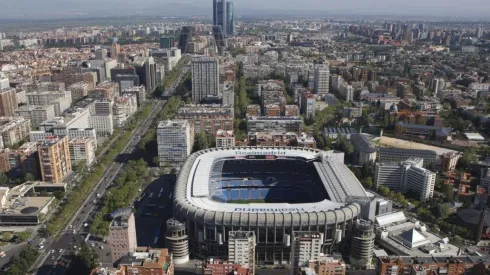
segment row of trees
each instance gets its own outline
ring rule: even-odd
[[[58,207],[57,212],[46,226],[45,233],[49,235],[57,234],[67,222],[80,207],[88,193],[93,189],[93,187],[100,179],[104,175],[106,168],[112,164],[114,160],[127,144],[131,138],[133,130],[151,113],[152,105],[148,105],[135,114],[135,123],[132,124],[132,129],[114,137],[116,139],[104,156],[99,161],[98,165],[92,169],[90,173],[84,172],[81,173],[82,181],[71,191],[65,204]]]
[[[159,166],[159,162],[157,154],[158,151],[156,137],[156,130],[158,122],[162,120],[171,119],[174,117],[182,101],[181,96],[172,96],[167,102],[164,106],[158,113],[155,120],[150,128],[141,139],[137,146],[137,148],[142,152],[144,152],[144,157],[148,162],[152,162],[155,166]]]
[[[208,133],[204,133],[200,132],[202,133],[196,133],[194,141],[193,152],[209,148],[212,148],[216,147],[216,140],[214,135]]]
[[[124,168],[124,170],[120,176],[115,180],[115,186],[108,190],[105,197],[101,200],[104,205],[100,211],[96,215],[90,229],[91,234],[99,236],[107,236],[110,219],[109,215],[117,209],[131,206],[133,201],[137,194],[142,184],[148,180],[150,176],[148,165],[143,159],[139,159],[136,161],[130,160]]]
[[[19,256],[14,256],[11,260],[9,264],[9,268],[7,272],[4,274],[9,275],[23,275],[28,274],[31,266],[32,266],[39,256],[39,252],[30,246],[28,248],[21,252]]]

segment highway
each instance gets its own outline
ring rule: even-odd
[[[70,261],[70,255],[77,253],[82,242],[84,242],[88,227],[84,227],[84,223],[91,223],[95,215],[102,206],[97,203],[98,199],[103,197],[113,181],[116,179],[127,161],[129,156],[135,149],[142,135],[147,132],[149,128],[152,124],[157,114],[161,109],[166,101],[158,100],[158,102],[153,108],[148,118],[135,129],[129,142],[119,155],[120,159],[110,165],[95,187],[89,194],[79,209],[65,226],[65,228],[58,238],[54,239],[51,244],[46,242],[43,253],[33,269],[33,274],[48,275],[56,275],[65,274]],[[164,94],[164,96],[171,96],[174,92],[177,86],[189,70],[189,62],[183,69],[181,73],[174,83]],[[109,249],[106,245],[105,250]]]

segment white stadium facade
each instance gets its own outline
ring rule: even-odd
[[[199,151],[189,156],[182,168],[176,183],[173,206],[174,218],[186,224],[191,252],[195,257],[220,256],[227,256],[228,231],[255,231],[256,240],[257,264],[285,264],[290,262],[291,237],[295,231],[317,231],[321,233],[324,253],[331,253],[347,237],[351,235],[355,221],[370,212],[374,211],[369,195],[349,168],[343,164],[343,154],[332,151],[327,152],[313,149],[290,147],[236,147],[232,148],[216,148]]]

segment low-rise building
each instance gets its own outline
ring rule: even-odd
[[[321,255],[318,260],[314,260],[308,261],[307,265],[299,268],[299,272],[296,275],[346,275],[346,265],[340,256],[326,255]]]
[[[230,147],[234,147],[235,145],[235,137],[233,131],[229,131],[221,130],[221,129],[217,131],[216,136],[216,146],[217,148],[224,147],[222,148]]]
[[[189,122],[194,128],[195,133],[210,133],[214,134],[220,129],[228,131],[233,129],[233,115],[234,117],[233,109],[229,106],[222,106],[215,104],[187,104],[180,107],[174,119],[181,120],[188,120]]]
[[[0,151],[0,172],[8,173],[13,174],[24,177],[29,173],[36,178],[40,178],[40,171],[38,159],[37,144],[38,143],[32,142],[25,143],[17,149],[4,149]]]
[[[35,129],[43,122],[47,120],[53,119],[55,116],[55,108],[53,104],[41,106],[37,106],[25,105],[20,107],[15,111],[16,115],[24,118],[31,121],[31,127]]]
[[[208,258],[203,265],[202,271],[202,275],[227,275],[231,274],[238,275],[251,275],[249,266],[244,266],[222,259],[215,257],[211,258]]]
[[[166,249],[161,248],[159,249],[141,247],[137,247],[134,252],[124,256],[119,260],[118,264],[119,268],[125,272],[120,275],[126,274],[131,275],[141,274],[162,275],[174,275],[174,268],[172,260],[172,254]]]
[[[247,132],[289,132],[300,133],[303,129],[303,120],[299,117],[266,117],[249,117],[247,120]]]

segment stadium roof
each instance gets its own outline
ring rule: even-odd
[[[320,202],[295,204],[283,203],[250,203],[246,204],[224,203],[214,201],[210,199],[210,187],[212,167],[215,162],[220,159],[251,155],[274,155],[284,157],[291,157],[307,159],[313,159],[317,158],[321,151],[303,148],[287,148],[238,147],[230,149],[213,149],[199,155],[192,164],[187,182],[186,200],[192,204],[202,209],[226,212],[248,211],[252,208],[254,212],[277,212],[277,209],[286,210],[293,212],[314,212],[322,210],[334,209],[343,207],[349,200],[350,196],[363,197],[368,197],[366,192],[358,180],[350,170],[342,163],[338,163],[329,157],[327,157],[321,162],[315,162],[314,164],[329,196],[330,199],[326,199]]]

